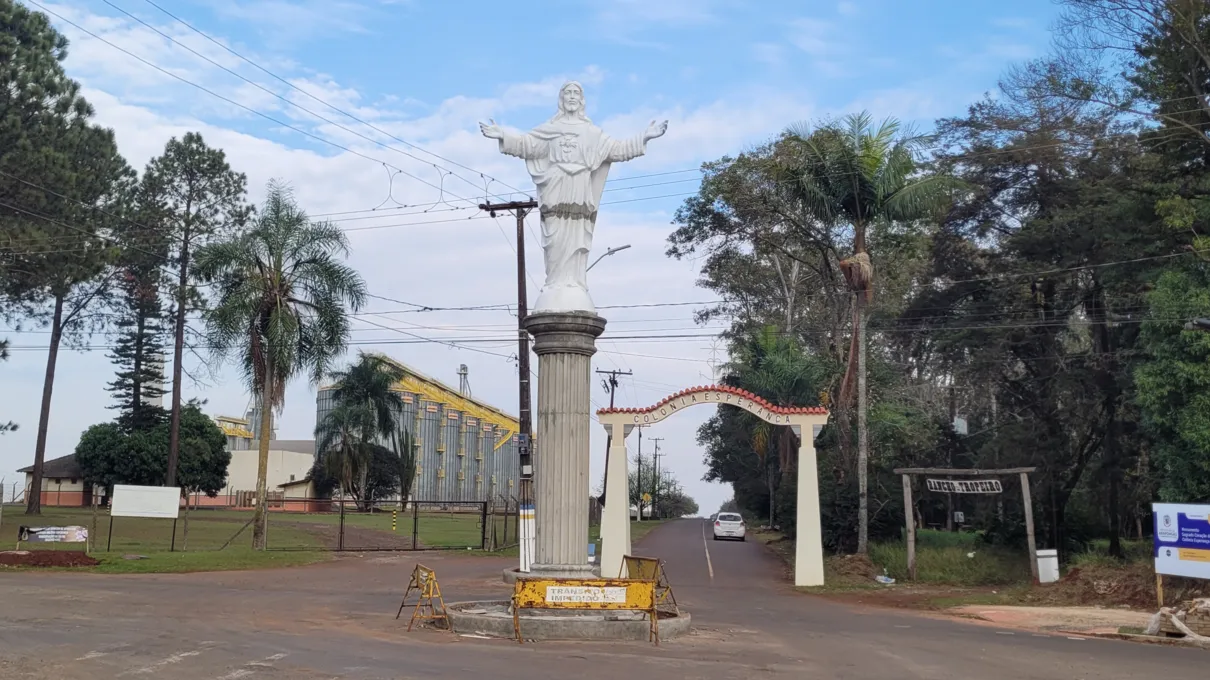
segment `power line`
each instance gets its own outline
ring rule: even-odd
[[[183,19],[167,10],[152,0],[144,1],[209,41],[281,83],[349,118],[373,130],[409,147],[445,162],[456,166],[521,193],[514,187],[498,179],[407,141],[325,101],[267,69],[261,65],[207,34]],[[470,181],[454,173],[453,175],[474,186]],[[139,19],[115,6],[120,11],[137,20]],[[114,6],[107,0],[107,4]]]
[[[106,39],[42,5],[35,0],[27,0],[30,4],[55,17],[67,24],[154,69],[179,81],[189,85],[223,101],[262,118],[310,138],[379,164],[392,168],[444,193],[443,188],[407,172],[402,169],[321,136],[315,134],[240,103],[164,68]],[[471,199],[462,198],[450,193],[461,201],[470,201]]]
[[[475,184],[458,175],[433,163],[362,134],[311,110],[261,85],[184,44],[152,25],[108,0],[102,0],[108,5],[169,41],[211,64],[276,98],[326,123],[334,126],[364,140],[418,161],[446,171],[473,186]],[[393,138],[397,138],[317,98],[312,98],[355,120]],[[396,166],[397,171],[443,192],[444,188],[430,183]],[[170,14],[179,21],[220,46],[222,45],[178,18]],[[451,195],[460,200],[467,201],[471,200],[450,192]],[[150,4],[167,13],[155,3],[145,0]],[[251,62],[237,53],[231,52],[246,61]],[[295,89],[306,94],[304,90],[291,85]],[[277,78],[288,84],[284,79]]]

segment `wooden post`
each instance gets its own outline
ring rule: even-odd
[[[1030,484],[1028,473],[1022,472],[1020,476],[1027,534],[1027,541],[1032,579],[1035,584],[1039,583],[1039,578],[1036,547]]]
[[[1158,605],[1161,610],[1164,606],[1163,577],[1161,573],[1156,573],[1156,590]]]
[[[907,562],[909,577],[913,582],[916,578],[915,532],[911,480],[910,475],[902,474],[907,547]]]

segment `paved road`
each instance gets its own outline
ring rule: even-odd
[[[645,645],[546,643],[521,646],[509,642],[472,640],[429,631],[407,635],[393,617],[406,576],[418,556],[394,555],[340,560],[308,568],[269,572],[113,577],[79,574],[0,573],[0,678],[75,680],[126,677],[230,680],[275,678],[484,678],[503,679],[658,677],[720,679],[760,677],[1030,679],[1201,677],[1210,658],[1205,652],[1105,641],[1031,635],[896,612],[848,606],[796,594],[785,580],[781,564],[755,544],[706,541],[707,524],[697,519],[660,526],[636,551],[665,558],[679,601],[694,614],[696,633],[656,648]],[[418,558],[437,571],[448,600],[500,597],[506,592],[497,577],[505,561],[460,554],[426,554]]]

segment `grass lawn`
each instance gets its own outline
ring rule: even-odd
[[[324,550],[337,547],[340,518],[338,513],[270,513],[268,529],[269,552],[251,550],[251,510],[195,509],[189,512],[187,553],[184,512],[175,525],[175,551],[173,520],[138,518],[113,518],[112,543],[110,537],[110,518],[104,510],[97,512],[95,529],[92,508],[47,507],[39,517],[26,517],[23,506],[4,506],[0,529],[0,549],[16,548],[19,527],[84,526],[92,538],[91,554],[103,563],[93,570],[102,573],[131,573],[230,570],[293,566],[327,559]],[[366,513],[345,512],[345,547],[350,550],[410,546],[413,529],[413,513],[400,513],[394,533],[391,529],[391,512]],[[482,540],[481,516],[477,513],[456,513],[424,510],[419,513],[416,526],[419,545],[430,548],[479,548]],[[84,550],[86,545],[75,543],[22,544],[22,549],[47,550]],[[127,560],[125,555],[141,555],[148,559]]]
[[[245,546],[237,548],[230,547],[222,551],[188,552],[152,552],[138,553],[147,559],[125,560],[122,553],[103,553],[93,555],[103,563],[90,571],[109,574],[150,573],[166,573],[241,570],[300,566],[329,559],[334,553],[315,551],[256,551]]]

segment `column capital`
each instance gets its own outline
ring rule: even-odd
[[[606,323],[604,318],[588,312],[537,312],[526,317],[524,327],[534,338],[533,351],[540,356],[555,353],[577,354],[591,356],[596,352],[595,341],[604,331]]]

